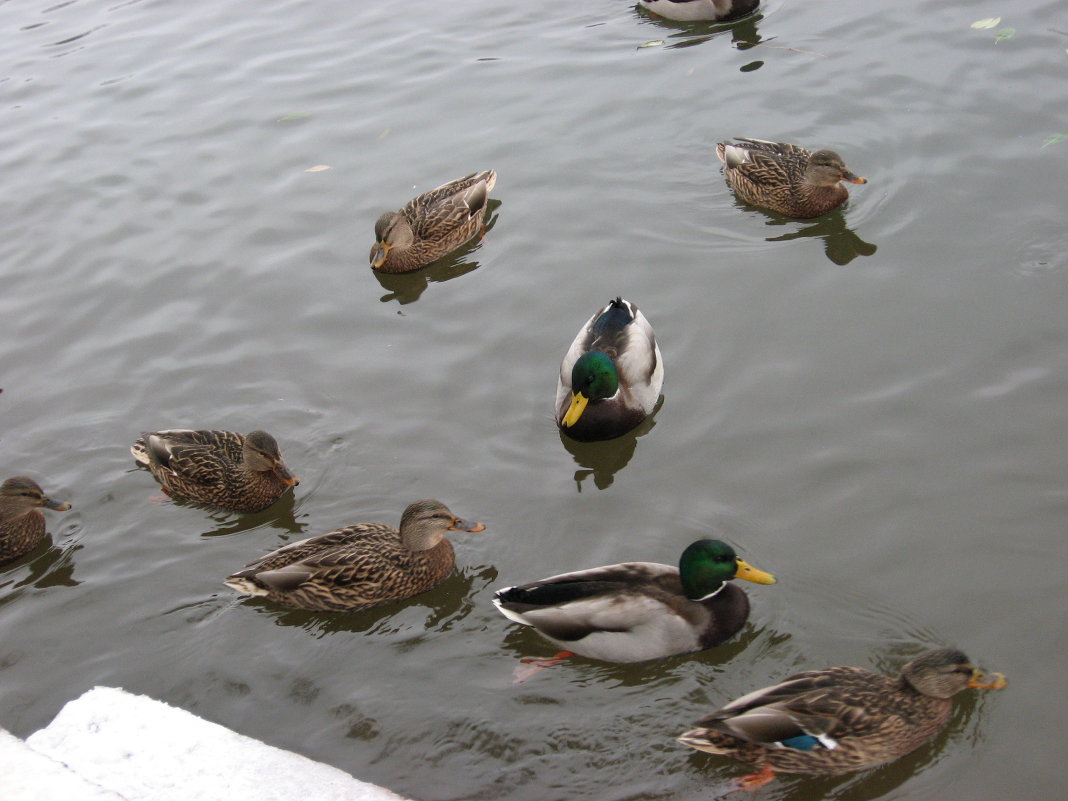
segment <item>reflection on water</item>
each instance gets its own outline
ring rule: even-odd
[[[862,239],[851,229],[847,226],[844,213],[841,207],[810,222],[803,222],[800,227],[793,231],[776,237],[767,237],[766,242],[780,242],[812,237],[824,239],[825,254],[830,261],[841,266],[848,264],[858,256],[872,256],[877,250],[877,246]],[[795,219],[772,215],[776,218],[768,221],[767,225],[784,225],[788,223],[799,223]]]
[[[43,542],[31,552],[18,559],[4,565],[5,581],[0,582],[0,607],[20,597],[18,592],[6,592],[9,587],[13,590],[29,586],[39,589],[61,586],[74,587],[82,583],[73,578],[74,566],[74,553],[82,548],[81,544],[62,548],[54,547],[52,534],[47,534]],[[26,568],[26,575],[18,578],[20,566]]]
[[[653,13],[641,6],[635,5],[634,14],[663,28],[674,30],[668,37],[666,48],[684,48],[701,44],[729,33],[733,44],[741,51],[761,43],[761,37],[758,31],[758,25],[764,18],[763,14],[757,13],[733,22],[719,23],[711,21],[700,21],[690,22],[671,20]]]
[[[648,417],[632,430],[617,438],[593,442],[580,442],[572,439],[559,430],[559,437],[565,448],[582,468],[575,471],[574,478],[577,492],[582,492],[582,482],[592,475],[594,484],[599,489],[605,489],[613,483],[615,474],[629,463],[635,452],[638,438],[646,435],[655,425],[655,416],[665,401],[662,394],[655,407]]]
[[[308,524],[297,521],[296,508],[297,500],[293,491],[287,491],[276,502],[266,509],[259,512],[246,514],[236,514],[208,507],[209,517],[218,524],[213,527],[200,533],[202,537],[224,536],[269,526],[299,535],[305,532]],[[198,506],[184,501],[180,505]]]
[[[481,240],[476,238],[441,259],[423,268],[407,273],[384,273],[372,270],[373,275],[388,293],[378,299],[384,303],[395,301],[403,306],[417,301],[430,284],[444,282],[476,270],[480,265],[479,261],[466,258],[481,246]],[[492,198],[487,203],[489,214],[486,226],[487,236],[495,225],[498,217],[497,208],[501,204],[500,200]]]

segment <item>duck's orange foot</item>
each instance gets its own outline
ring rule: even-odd
[[[760,771],[742,777],[737,780],[735,789],[751,792],[756,790],[772,781],[776,777],[773,768],[769,765],[765,765]]]
[[[529,665],[529,667],[517,666],[513,672],[513,684],[522,683],[534,675],[541,670],[563,662],[568,658],[574,655],[572,651],[560,651],[552,657],[525,657],[519,661],[525,665]]]

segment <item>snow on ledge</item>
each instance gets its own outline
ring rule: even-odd
[[[111,792],[128,801],[219,801],[246,798],[270,801],[405,801],[398,794],[356,779],[341,770],[257,741],[160,701],[108,687],[96,687],[65,705],[51,723],[25,740],[30,749],[65,766],[84,781],[102,790],[100,798],[112,798]],[[69,799],[70,795],[42,793],[28,798]]]

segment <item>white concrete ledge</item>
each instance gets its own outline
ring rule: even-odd
[[[375,785],[365,783],[336,768],[249,738],[165,703],[112,688],[97,687],[65,705],[53,722],[22,742],[0,728],[0,774],[3,778],[4,799],[49,801],[232,801],[237,797],[266,801],[405,801],[400,796]]]

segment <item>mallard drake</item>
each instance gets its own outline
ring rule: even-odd
[[[965,688],[1000,689],[1008,683],[1000,673],[988,680],[960,650],[947,648],[929,651],[904,665],[898,677],[888,677],[857,667],[842,666],[799,673],[775,685],[749,693],[701,719],[696,728],[682,734],[677,740],[695,749],[727,756],[762,769],[739,781],[742,788],[753,789],[774,779],[774,772],[819,775],[835,775],[878,765],[901,757],[933,738],[947,723],[951,709],[950,698]]]
[[[717,156],[723,164],[726,180],[744,202],[793,217],[808,218],[819,216],[841,205],[848,197],[848,190],[839,182],[844,181],[863,185],[868,181],[849,171],[838,154],[829,150],[820,150],[813,153],[796,145],[737,137],[733,142],[719,142],[716,147]]]
[[[775,584],[776,578],[743,562],[729,544],[711,538],[695,541],[682,552],[678,568],[659,563],[635,562],[610,565],[558,575],[530,583],[496,591],[493,603],[506,618],[531,627],[563,651],[605,661],[627,663],[660,658],[705,649],[722,643],[741,629],[750,614],[747,594],[729,581],[736,578],[762,584]]]
[[[14,560],[33,550],[44,540],[46,533],[46,519],[39,509],[43,506],[58,511],[65,511],[71,508],[69,503],[57,501],[46,496],[38,484],[28,477],[15,477],[5,480],[0,487],[0,564]]]
[[[379,217],[375,225],[376,242],[371,248],[369,260],[373,269],[386,273],[402,273],[415,270],[441,258],[477,235],[481,238],[485,232],[485,215],[489,194],[495,185],[497,174],[490,169],[454,180],[414,198],[398,211],[386,212]]]
[[[287,488],[299,484],[299,477],[292,474],[283,462],[276,440],[268,433],[258,430],[245,435],[229,431],[176,429],[143,433],[130,449],[134,457],[141,464],[147,467],[168,495],[237,512],[257,512],[273,504]]]
[[[639,0],[639,4],[649,11],[668,19],[679,21],[693,21],[706,20],[729,21],[751,13],[759,6],[759,0]]]
[[[354,611],[419,594],[439,584],[452,572],[455,562],[453,546],[444,535],[446,531],[483,532],[485,525],[460,520],[440,501],[427,499],[411,503],[403,512],[399,529],[380,523],[357,524],[287,545],[261,557],[227,578],[224,583],[241,593],[263,597],[288,607],[313,611]]]
[[[587,321],[574,339],[561,365],[556,398],[556,422],[566,435],[581,441],[603,440],[620,436],[642,422],[655,409],[664,381],[662,357],[651,325],[635,304],[617,297]]]

